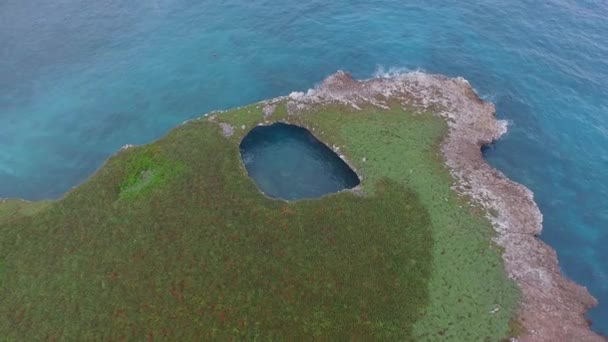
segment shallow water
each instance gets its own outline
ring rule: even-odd
[[[608,7],[600,0],[499,1],[489,0],[474,3],[452,0],[402,2],[390,0],[283,1],[103,0],[4,0],[0,2],[0,197],[56,198],[88,176],[122,145],[149,142],[184,120],[212,110],[233,107],[311,87],[338,69],[345,69],[362,79],[385,71],[415,69],[468,78],[481,95],[497,104],[498,115],[511,121],[508,135],[485,153],[489,161],[513,179],[531,187],[546,219],[542,238],[556,249],[565,274],[588,287],[601,303],[590,315],[594,328],[608,334],[608,62]]]
[[[307,130],[301,127],[280,123],[276,123],[268,126],[257,126],[248,133],[240,144],[241,156],[249,175],[256,183],[262,192],[271,197],[291,200],[317,198],[327,194],[353,188],[359,184],[359,179],[356,173],[335,153],[327,146],[321,142]]]

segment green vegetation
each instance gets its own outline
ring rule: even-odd
[[[126,173],[123,180],[119,185],[121,198],[125,198],[132,199],[138,196],[145,194],[147,190],[156,188],[167,182],[172,177],[177,176],[182,168],[181,162],[169,162],[167,158],[161,153],[159,148],[154,146],[147,146],[135,150],[127,156],[124,164]]]
[[[515,285],[505,279],[499,248],[493,247],[490,241],[493,231],[488,221],[474,212],[479,212],[450,189],[453,181],[447,169],[443,165],[439,149],[440,141],[448,129],[444,121],[431,115],[407,115],[400,109],[384,111],[373,108],[342,114],[343,109],[337,108],[323,111],[300,118],[302,124],[314,123],[315,130],[322,140],[339,145],[363,177],[363,188],[373,193],[375,181],[382,178],[388,178],[416,192],[430,215],[434,240],[432,274],[429,284],[429,302],[424,317],[415,324],[414,331],[417,340],[457,340],[461,341],[494,340],[509,333],[509,322],[516,308],[518,295]]]
[[[214,122],[204,119],[190,121],[153,144],[123,151],[111,158],[99,172],[60,200],[25,210],[28,205],[0,205],[0,337],[11,340],[66,339],[156,339],[177,340],[224,339],[299,340],[309,336],[324,340],[498,340],[508,334],[517,299],[516,287],[504,277],[499,251],[490,243],[492,230],[488,222],[473,211],[468,202],[450,190],[452,181],[438,154],[439,143],[447,127],[441,119],[428,115],[413,115],[402,110],[383,111],[373,108],[355,112],[343,107],[323,108],[305,115],[289,118],[281,105],[271,120],[282,119],[311,128],[325,143],[338,145],[363,177],[364,196],[345,192],[313,200],[290,202],[272,200],[262,195],[245,173],[237,145],[250,128],[264,120],[261,109],[251,105],[217,115]],[[224,138],[216,121],[228,122],[236,128],[232,138]]]
[[[32,215],[45,208],[51,204],[49,201],[31,202],[15,199],[10,199],[6,200],[0,200],[0,222],[6,222],[14,220],[20,218],[24,216],[28,216]]]

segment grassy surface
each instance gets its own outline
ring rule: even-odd
[[[181,163],[173,161],[169,161],[167,157],[163,154],[158,146],[151,145],[129,151],[124,162],[126,173],[119,185],[120,191],[120,197],[127,200],[132,200],[137,197],[145,195],[151,190],[160,187],[171,179],[177,177],[183,168]]]
[[[372,108],[360,112],[354,111],[344,115],[339,113],[344,109],[337,108],[323,111],[300,119],[301,124],[312,126],[323,141],[336,143],[349,158],[360,174],[364,177],[363,188],[373,192],[375,183],[378,179],[387,178],[416,192],[431,219],[434,244],[432,249],[433,269],[429,284],[429,301],[424,317],[415,324],[414,331],[417,340],[458,340],[462,341],[493,340],[510,332],[509,322],[516,308],[518,294],[515,285],[505,279],[499,250],[489,242],[493,231],[487,220],[479,216],[478,212],[450,189],[453,180],[443,165],[439,151],[440,142],[447,130],[446,123],[434,116],[404,114],[402,110],[382,111]]]
[[[24,216],[29,216],[34,214],[44,209],[52,203],[48,201],[33,202],[29,202],[17,199],[7,199],[5,200],[0,200],[0,222],[7,222],[18,219]]]
[[[57,339],[156,339],[165,340],[226,339],[299,340],[306,336],[327,340],[496,340],[506,336],[518,293],[503,275],[499,252],[489,242],[491,227],[450,190],[451,178],[438,157],[438,144],[447,127],[440,119],[429,116],[414,116],[401,110],[352,112],[344,108],[331,108],[289,119],[312,129],[325,143],[339,145],[363,177],[364,197],[346,192],[319,199],[286,203],[265,198],[248,177],[239,158],[238,144],[247,131],[263,119],[260,108],[249,106],[217,115],[216,121],[228,122],[236,128],[234,137],[224,138],[217,123],[194,119],[153,144],[119,152],[97,174],[57,202],[40,204],[0,204],[0,336],[10,340]],[[286,118],[282,106],[273,119]]]

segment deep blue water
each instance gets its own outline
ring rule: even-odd
[[[336,0],[332,1],[154,0],[130,1],[108,0],[1,0],[0,5],[0,197],[55,198],[85,179],[122,145],[150,142],[181,122],[211,110],[231,107],[311,87],[338,69],[350,70],[356,77],[367,78],[380,71],[418,69],[468,78],[482,96],[497,103],[498,115],[511,121],[509,133],[485,153],[489,161],[510,177],[532,188],[546,221],[542,238],[557,250],[564,273],[586,286],[600,301],[600,306],[588,314],[597,330],[608,334],[608,117],[608,10],[604,0],[570,1],[565,0],[461,1]]]
[[[353,188],[359,184],[359,179],[356,173],[335,153],[327,146],[321,142],[307,130],[301,127],[280,123],[276,123],[268,126],[258,126],[254,128],[245,136],[240,145],[241,156],[249,175],[263,192],[270,197],[291,200],[316,198],[331,193]]]

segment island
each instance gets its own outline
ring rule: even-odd
[[[507,124],[495,118],[495,106],[480,99],[466,80],[417,72],[360,81],[340,70],[313,89],[222,112],[214,112],[184,123],[156,142],[142,146],[125,146],[89,179],[58,200],[32,203],[20,200],[0,200],[0,335],[9,340],[298,340],[305,339],[338,340],[463,341],[603,341],[590,328],[583,314],[597,303],[586,289],[561,276],[555,252],[537,238],[542,228],[542,216],[529,189],[511,181],[485,162],[480,149],[506,133]],[[256,127],[282,123],[303,128],[334,151],[360,178],[348,189],[310,199],[286,200],[268,197],[248,174],[241,155],[240,143]]]

